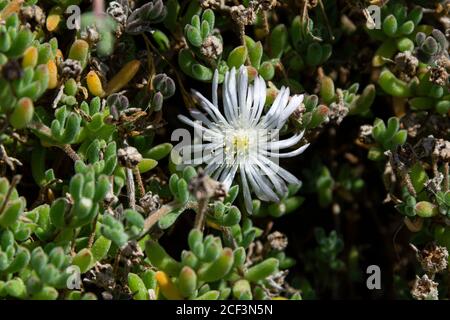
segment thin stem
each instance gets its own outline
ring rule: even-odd
[[[199,199],[198,202],[198,209],[195,217],[194,228],[199,229],[197,230],[203,231],[204,225],[205,216],[208,200],[206,199]]]
[[[73,232],[71,243],[71,254],[74,256],[76,253],[75,248],[76,250],[76,240],[79,233],[79,229],[74,229]]]
[[[93,247],[92,246],[94,242],[96,230],[96,226],[98,219],[99,214],[97,213],[94,220],[92,224],[92,231],[89,237],[88,243],[88,247],[89,249]]]
[[[138,187],[139,193],[139,194],[142,198],[145,194],[145,188],[138,168],[136,166],[134,169],[134,173]]]
[[[59,147],[74,161],[74,162],[82,159],[78,156],[78,155],[72,148],[69,144],[65,144]]]
[[[135,189],[133,173],[133,169],[127,168],[126,169],[126,183],[128,196],[129,202],[129,207],[134,210],[136,206]]]
[[[438,162],[437,158],[434,156],[432,156],[432,169],[434,177],[439,177],[439,173],[438,166],[437,162]]]
[[[449,164],[450,163],[446,162],[444,164],[444,178],[443,182],[444,186],[443,187],[443,191],[446,192],[449,190]]]
[[[169,203],[165,205],[164,205],[155,212],[151,214],[146,218],[144,223],[143,234],[145,234],[163,217],[170,212],[178,208],[179,206],[178,202],[177,201],[173,201]]]
[[[415,197],[417,195],[415,190],[408,172],[406,170],[402,170],[403,180],[410,194]]]
[[[263,24],[264,34],[267,35],[270,33],[269,23],[268,20],[268,16],[267,11],[263,11],[262,16],[263,14]]]
[[[119,262],[120,262],[122,249],[120,247],[117,251],[117,253],[114,260],[113,269],[113,274],[116,274],[118,270]]]
[[[29,126],[27,127],[31,129],[40,132],[38,133],[47,137],[52,141],[54,141],[54,139],[52,139],[51,129],[45,125],[39,122],[33,122],[28,125]],[[81,160],[81,159],[78,155],[72,148],[69,144],[60,144],[54,143],[54,147],[55,146],[61,149],[74,161]]]
[[[189,202],[185,205],[181,205],[178,201],[174,200],[164,205],[145,219],[143,231],[140,238],[141,240],[159,220],[166,215],[174,210],[178,210],[182,209],[183,211],[187,209],[193,209],[198,208],[195,202]]]

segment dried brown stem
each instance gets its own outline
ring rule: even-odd
[[[139,194],[142,198],[144,196],[146,191],[145,192],[145,187],[143,183],[142,177],[141,177],[139,169],[136,166],[134,169],[134,173],[138,187],[139,193]]]
[[[69,144],[65,144],[59,147],[74,161],[74,162],[82,159],[78,156],[78,155],[72,148]]]
[[[449,190],[449,164],[450,163],[446,162],[444,164],[444,178],[443,182],[444,186],[443,187],[443,191],[446,192]]]
[[[199,229],[197,230],[203,231],[204,225],[205,216],[208,200],[206,199],[199,199],[198,202],[198,207],[197,212],[195,217],[194,228]]]

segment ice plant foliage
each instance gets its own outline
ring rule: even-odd
[[[267,113],[263,114],[266,97],[266,83],[260,75],[256,77],[250,85],[246,66],[241,66],[237,72],[235,68],[225,74],[224,83],[222,90],[223,115],[219,109],[218,98],[218,90],[219,74],[217,70],[214,75],[212,85],[212,102],[196,91],[192,92],[208,115],[196,110],[192,110],[191,114],[196,122],[180,114],[178,118],[195,129],[202,135],[202,142],[189,146],[194,153],[192,164],[206,164],[205,172],[222,183],[226,189],[230,187],[237,173],[239,173],[247,212],[252,212],[252,203],[251,190],[255,193],[258,198],[264,201],[278,201],[287,191],[287,184],[301,184],[298,179],[278,164],[278,159],[297,156],[305,150],[309,144],[302,145],[294,150],[283,153],[279,150],[292,147],[298,144],[303,136],[303,132],[297,133],[286,139],[279,140],[279,133],[291,114],[299,107],[303,100],[303,95],[295,95],[291,97],[289,88],[282,87]],[[183,157],[183,162],[192,160]]]

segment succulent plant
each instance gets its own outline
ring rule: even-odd
[[[415,39],[417,44],[416,53],[420,61],[429,64],[433,64],[437,62],[440,57],[445,57],[448,59],[449,55],[448,52],[449,44],[446,38],[444,33],[437,29],[434,29],[429,36],[422,32],[418,32]]]
[[[120,299],[151,300],[268,300],[379,297],[380,290],[370,290],[367,264],[382,265],[381,287],[394,298],[439,299],[449,290],[450,210],[450,65],[448,35],[449,1],[181,1],[177,0],[129,1],[97,1],[66,0],[39,1],[0,0],[0,299],[69,300]],[[399,256],[400,266],[379,258]],[[372,16],[369,7],[380,9],[380,16]],[[380,235],[395,242],[386,241],[380,246]]]

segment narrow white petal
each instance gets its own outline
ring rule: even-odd
[[[253,111],[254,107],[253,94],[254,88],[251,84],[250,86],[249,84],[248,89],[246,101],[246,105],[245,107],[247,111],[246,110],[246,114],[245,125],[248,126],[251,124],[251,115]],[[253,104],[253,108],[252,106]]]
[[[219,77],[219,73],[217,69],[216,69],[214,73],[212,84],[212,102],[218,109],[218,94],[217,96]]]
[[[233,107],[233,103],[230,95],[227,89],[229,87],[226,85],[229,81],[229,76],[230,76],[229,72],[226,72],[224,80],[224,86],[222,91],[223,107],[225,116],[228,121],[231,125],[234,125],[235,121],[235,119]]]
[[[296,95],[292,97],[291,98],[291,99],[286,107],[282,112],[278,121],[277,127],[279,128],[283,126],[286,121],[295,110],[300,106],[303,101],[303,95]]]
[[[203,113],[195,109],[190,110],[190,112],[191,115],[195,120],[200,121],[204,124],[209,128],[217,128],[217,127],[216,123],[211,122]]]
[[[210,163],[208,163],[204,170],[207,175],[211,176],[217,169],[218,168],[222,165],[221,162],[217,161],[213,158]]]
[[[272,149],[270,150],[276,149],[278,150],[290,147],[294,145],[300,141],[302,139],[303,135],[303,130],[301,133],[294,135],[287,139],[270,142],[267,143],[267,149]]]
[[[231,169],[228,174],[223,180],[222,182],[225,189],[226,190],[228,191],[233,181],[236,174],[237,170],[239,167],[239,166],[236,162],[231,168]]]
[[[178,115],[178,119],[186,124],[187,124],[193,127],[202,131],[206,132],[212,136],[221,137],[223,135],[210,129],[204,127],[199,123],[195,122],[183,115]]]
[[[278,158],[285,158],[294,157],[304,152],[304,150],[309,146],[309,142],[308,144],[304,145],[293,151],[285,153],[278,153],[274,152],[262,151],[262,153],[268,156]]]
[[[237,119],[239,118],[238,101],[237,95],[236,74],[236,69],[233,67],[229,73],[228,80],[226,84],[225,82],[225,88],[224,88],[227,92],[230,98],[231,105],[234,118]]]
[[[278,175],[286,181],[291,184],[302,184],[300,183],[302,182],[289,172],[266,157],[262,156],[258,157],[261,161],[271,167],[272,170]]]
[[[251,184],[254,191],[258,198],[264,201],[271,201],[275,202],[279,200],[278,196],[273,192],[268,185],[261,176],[256,173],[252,165],[245,166],[247,176]]]
[[[244,199],[245,207],[248,213],[251,214],[253,209],[252,200],[251,194],[249,188],[246,175],[244,168],[245,165],[241,165],[240,168],[241,185],[242,185]]]
[[[264,173],[270,180],[274,186],[278,195],[281,197],[285,195],[288,190],[286,184],[285,184],[283,179],[278,176],[272,169],[271,166],[262,163],[259,159],[255,158],[253,159],[252,159],[256,164]]]
[[[216,106],[215,106],[199,92],[194,90],[192,90],[193,94],[198,98],[202,106],[215,121],[218,122],[228,125],[228,123]]]
[[[252,115],[253,120],[252,124],[255,125],[259,122],[262,112],[263,112],[266,99],[266,84],[264,80],[260,75],[259,77],[255,78],[255,93],[257,92],[258,96],[254,98],[255,102],[255,106],[258,106],[257,107],[253,116]],[[256,101],[258,101],[258,104],[256,105]]]
[[[211,178],[217,181],[219,181],[219,178],[221,174],[226,168],[225,166],[220,166],[213,174],[212,172]]]
[[[247,96],[248,81],[248,77],[247,70],[245,66],[241,66],[239,70],[239,74],[238,78],[239,82],[238,95],[239,99],[240,117],[241,115],[240,120],[245,123],[246,120],[247,122],[248,116],[248,112],[246,100]]]
[[[274,128],[277,126],[279,118],[282,116],[283,111],[285,108],[289,100],[289,88],[286,88],[286,89],[280,99],[280,100],[276,106],[272,106],[268,113],[267,114],[265,125],[266,128]]]
[[[265,128],[269,127],[272,122],[276,120],[278,120],[278,113],[280,109],[284,107],[289,97],[289,89],[283,86],[278,93],[277,96],[272,104],[272,105],[269,110],[262,118],[259,125]]]

